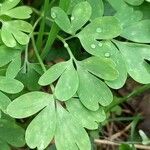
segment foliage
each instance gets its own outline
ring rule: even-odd
[[[0,38],[0,108],[1,112],[0,127],[0,147],[4,150],[10,150],[9,145],[16,147],[21,147],[27,144],[29,148],[34,149],[43,150],[47,148],[51,142],[55,141],[56,148],[59,150],[91,150],[91,142],[89,136],[88,131],[98,129],[102,122],[106,120],[109,113],[120,107],[116,106],[110,109],[115,100],[113,92],[117,89],[122,88],[129,76],[137,82],[148,85],[150,82],[150,19],[149,12],[145,11],[150,8],[150,1],[138,0],[69,0],[51,1],[47,0],[43,1],[36,1],[32,3],[32,7],[26,6],[21,0],[3,0],[0,5],[0,15],[1,27]],[[131,147],[124,144],[119,148],[125,150]],[[53,65],[49,65],[52,61]]]

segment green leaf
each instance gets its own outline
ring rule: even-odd
[[[85,2],[81,2],[76,5],[75,6],[72,12],[71,21],[70,23],[70,20],[64,10],[58,7],[53,7],[51,10],[51,15],[54,20],[61,29],[66,32],[70,34],[75,34],[75,32],[81,28],[90,18],[92,12],[91,7],[89,3],[84,1]],[[82,19],[81,17],[82,15]]]
[[[20,51],[19,50],[10,48],[5,46],[6,45],[1,45],[0,48],[0,67],[1,67],[7,64],[15,58],[13,57],[17,57],[15,56],[19,55]]]
[[[111,92],[107,86],[100,80],[83,69],[84,68],[78,67],[79,82],[78,95],[80,100],[83,104],[83,105],[89,109],[94,111],[98,110],[99,106],[98,104],[99,102],[102,106],[106,106],[108,105],[112,102],[113,98],[113,96]]]
[[[94,53],[96,54],[94,55],[103,57],[107,54],[111,55],[110,56],[109,58],[114,61],[114,62],[116,65],[115,67],[119,74],[118,75],[117,79],[116,79],[112,81],[105,81],[109,87],[110,86],[112,88],[117,89],[121,88],[125,83],[125,82],[127,78],[127,71],[125,63],[123,57],[120,52],[112,42],[108,41],[104,41],[100,42],[102,43],[102,48],[98,51]]]
[[[80,40],[81,43],[84,48],[87,52],[92,54],[96,51],[98,51],[100,50],[102,46],[101,42],[100,42],[96,40],[107,39],[111,39],[116,37],[120,35],[121,33],[121,27],[117,19],[113,17],[107,16],[108,17],[104,17],[98,18],[94,20],[88,25],[77,35]]]
[[[16,40],[19,44],[23,45],[26,45],[29,41],[29,37],[26,33],[29,33],[32,31],[32,27],[31,24],[28,23],[24,21],[20,20],[11,20],[13,21],[9,21],[3,22],[2,27],[1,34],[2,40],[6,46],[11,47],[15,47],[17,43],[16,44]],[[27,32],[25,33],[23,32]]]
[[[2,26],[1,32],[1,36],[2,40],[7,47],[15,47],[16,46],[16,42],[12,34],[11,35],[11,31],[10,33],[5,26],[3,28]]]
[[[31,17],[32,9],[30,7],[24,6],[19,6],[21,7],[17,7],[13,9],[7,11],[3,13],[3,14],[13,18],[20,19],[27,19]]]
[[[144,1],[145,0],[123,0],[126,2],[130,4],[131,5],[137,6],[142,4]]]
[[[5,114],[6,112],[7,107],[11,101],[9,98],[10,97],[8,97],[0,91],[0,110],[2,110]]]
[[[73,9],[78,3],[86,1],[84,0],[71,0],[70,3],[68,10],[67,14],[68,12],[69,16],[71,14]]]
[[[148,136],[143,132],[145,131],[139,130],[139,133],[142,139],[142,143],[143,145],[147,145],[150,144],[150,138],[148,138]]]
[[[64,72],[61,76],[60,79],[59,79],[55,89],[55,95],[59,100],[64,101],[65,101],[71,98],[76,92],[78,88],[79,82],[78,76],[77,72],[74,67],[72,61],[70,63]]]
[[[105,80],[115,80],[118,76],[118,72],[115,68],[115,63],[109,59],[105,58],[95,57],[91,57],[89,58],[88,58],[82,61],[83,64],[86,69],[93,74]]]
[[[111,39],[116,37],[120,35],[121,31],[121,27],[118,21],[115,17],[111,16],[107,16],[103,17],[97,18],[94,20],[81,31],[78,35],[79,38],[81,38],[88,35],[95,39],[95,40],[98,39]]]
[[[22,68],[22,70],[18,73],[17,78],[18,80],[22,82],[27,89],[31,91],[36,91],[40,90],[41,87],[38,83],[40,77],[43,72],[44,71],[40,71],[40,69],[38,65],[39,64],[34,64],[28,63],[26,67],[27,67],[26,70],[27,68],[26,72],[24,72],[24,68]],[[36,67],[36,71],[35,69]]]
[[[135,42],[144,43],[150,43],[150,20],[144,20],[140,21],[135,24],[133,24],[125,28],[122,33],[121,36],[127,39]]]
[[[45,107],[49,105],[50,102],[54,100],[52,95],[42,92],[39,92],[35,91],[36,92],[25,93],[27,94],[22,95],[14,100],[14,101],[10,103],[7,109],[8,114],[13,117],[16,118],[25,118],[30,116],[36,113]]]
[[[122,87],[124,85],[127,78],[127,71],[125,63],[123,58],[120,52],[116,47],[111,41],[102,41],[100,42],[99,43],[100,47],[99,49],[97,48],[93,51],[89,52],[93,55],[104,58],[104,59],[108,58],[107,59],[114,62],[116,66],[115,67],[115,68],[119,73],[117,77],[118,78],[112,81],[105,81],[111,88],[118,89]],[[100,69],[99,71],[101,71]],[[125,69],[122,69],[123,68]]]
[[[62,63],[58,63],[54,65],[43,74],[40,78],[38,83],[43,86],[48,85],[52,83],[58,78],[60,77],[58,76],[62,76],[61,75],[65,70],[67,67],[68,63],[66,62],[60,62]]]
[[[141,44],[132,43],[124,42],[115,41],[115,42],[120,50],[124,58],[124,60],[126,64],[127,70],[130,76],[136,81],[140,83],[146,84],[150,83],[150,66],[146,61],[146,60],[150,60],[150,47],[149,45]],[[135,56],[136,53],[136,58]]]
[[[5,141],[1,140],[0,141],[0,147],[4,150],[11,150],[9,146]]]
[[[141,11],[143,14],[143,19],[142,17],[143,20],[148,19],[150,19],[150,12],[149,14],[150,7],[150,3],[144,2],[143,4],[137,7],[137,10]],[[149,2],[150,2],[150,1],[149,0]]]
[[[78,123],[81,123],[82,126],[86,128],[92,130],[93,128],[93,130],[98,128],[98,124],[99,122],[103,122],[106,118],[106,115],[102,107],[101,107],[96,111],[91,111],[84,107],[80,101],[78,100],[80,99],[72,99],[68,101],[66,101],[66,105],[68,110],[71,114],[72,115],[78,120]]]
[[[48,146],[50,142],[53,138],[55,132],[56,124],[56,117],[55,106],[54,101],[51,101],[48,106],[41,111],[33,120],[29,125],[26,131],[26,141],[28,146],[33,149],[37,147],[37,149],[42,150],[43,150]]]
[[[143,15],[144,14],[140,11],[136,11],[131,8],[132,7],[128,7],[125,9],[123,9],[119,11],[115,14],[115,16],[120,22],[123,28],[127,28],[126,27],[128,28],[129,25],[135,24],[142,19]]]
[[[0,138],[1,138],[8,143],[13,146],[17,147],[21,147],[25,145],[24,134],[25,130],[24,132],[24,129],[19,126],[15,124],[15,122],[8,121],[3,119],[0,119]]]
[[[92,8],[92,14],[91,18],[92,20],[99,17],[103,16],[104,12],[104,8],[103,1],[101,0],[87,0],[90,4]]]
[[[6,77],[11,78],[15,78],[20,70],[21,66],[21,55],[20,53],[17,57],[13,58],[11,63],[9,65],[6,71]]]
[[[77,30],[78,30],[90,19],[92,11],[92,9],[89,3],[85,1],[86,2],[81,2],[77,4],[74,8],[72,12],[71,21],[71,29],[74,34]]]
[[[120,10],[128,8],[128,5],[123,1],[125,0],[118,0],[120,1],[112,0],[107,0],[113,8],[117,11],[122,11]]]
[[[0,76],[0,90],[7,93],[13,94],[18,93],[23,90],[23,86],[24,87],[22,83],[17,80],[8,78],[3,76]]]
[[[78,122],[73,121],[71,116],[70,115],[62,106],[58,105],[57,106],[57,125],[55,137],[55,142],[57,150],[91,150],[91,146],[90,141],[88,135],[83,127],[78,124]]]
[[[143,15],[144,14],[140,11],[137,11],[132,8],[134,7],[131,7],[126,3],[122,0],[117,1],[115,0],[108,0],[111,5],[116,11],[115,17],[118,19],[121,24],[122,27],[125,28],[123,27],[128,27],[130,24],[135,23],[140,20],[142,19]]]
[[[119,146],[119,150],[134,150],[127,144],[122,144]]]
[[[64,10],[58,7],[53,7],[51,10],[51,15],[54,20],[60,28],[64,31],[68,33],[71,33],[71,24],[69,19],[67,15]]]
[[[21,0],[5,0],[4,4],[3,2],[1,8],[1,12],[2,14],[7,11],[15,7],[20,1]]]

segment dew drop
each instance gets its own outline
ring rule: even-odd
[[[100,41],[98,45],[100,46],[98,47],[100,47],[104,46],[103,45]]]
[[[51,17],[54,19],[57,17],[55,13],[53,12],[52,11]]]
[[[96,31],[97,33],[101,33],[102,31],[102,29],[101,28],[97,28]]]
[[[96,47],[96,45],[95,44],[91,44],[91,48],[95,49]]]
[[[68,48],[68,44],[66,42],[64,45],[65,48]]]
[[[110,53],[105,53],[105,57],[109,58],[110,57]]]
[[[71,18],[72,21],[75,19],[73,15]]]

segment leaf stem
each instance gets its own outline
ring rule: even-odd
[[[49,4],[49,0],[45,0],[44,6],[44,10],[42,14],[43,14],[42,22],[41,22],[38,36],[36,43],[38,51],[39,50],[42,48],[42,42],[44,33],[46,20],[48,9],[52,7],[52,5],[54,2],[54,0],[51,1],[50,6]]]
[[[46,68],[38,52],[35,42],[33,35],[31,38],[32,40],[32,44],[37,58],[44,72],[46,72]]]
[[[34,50],[37,58],[44,72],[46,72],[46,68],[38,52],[35,42],[33,35],[32,37],[31,37]],[[50,87],[52,91],[52,93],[54,93],[54,89],[55,89],[53,84],[51,84]]]
[[[72,60],[77,61],[73,54],[72,53],[72,52],[68,44],[65,40],[65,38],[64,40],[61,36],[57,35],[57,37],[64,45],[64,46],[69,54],[71,59],[74,59]]]
[[[43,52],[42,50],[41,57],[43,61],[47,55],[49,50],[53,44],[55,40],[57,37],[57,35],[60,29],[54,21],[51,28],[48,38],[48,39],[45,46]],[[64,0],[60,0],[59,4],[59,8],[60,7],[66,11],[67,10],[69,5],[69,1],[67,0],[68,1]]]
[[[105,112],[108,112],[113,108],[118,105],[130,100],[132,100],[130,99],[141,94],[146,91],[150,89],[150,84],[145,84],[147,85],[142,85],[144,86],[137,88],[139,89],[136,89],[128,95],[122,98],[119,98],[118,101],[117,101],[112,105],[108,106],[105,110],[107,111]]]
[[[28,48],[29,44],[27,44],[25,50],[25,57],[23,67],[23,72],[26,73],[27,71],[27,64],[29,63],[28,58]],[[34,32],[34,30],[38,24],[41,19],[41,17],[39,17],[36,21],[33,26],[33,30],[32,31],[29,35],[29,40],[30,40]]]
[[[32,7],[30,7],[34,13],[43,18],[44,16],[45,15],[38,10]],[[46,16],[46,20],[51,21],[49,22],[54,22],[54,20]]]

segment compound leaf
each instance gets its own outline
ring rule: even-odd
[[[9,21],[3,22],[1,33],[2,40],[6,46],[11,47],[15,47],[16,45],[16,40],[19,44],[23,45],[26,45],[29,41],[29,37],[26,33],[29,33],[32,31],[32,27],[31,24],[28,23],[24,21],[20,20],[11,20],[13,21]],[[27,32],[25,33],[23,32]]]

